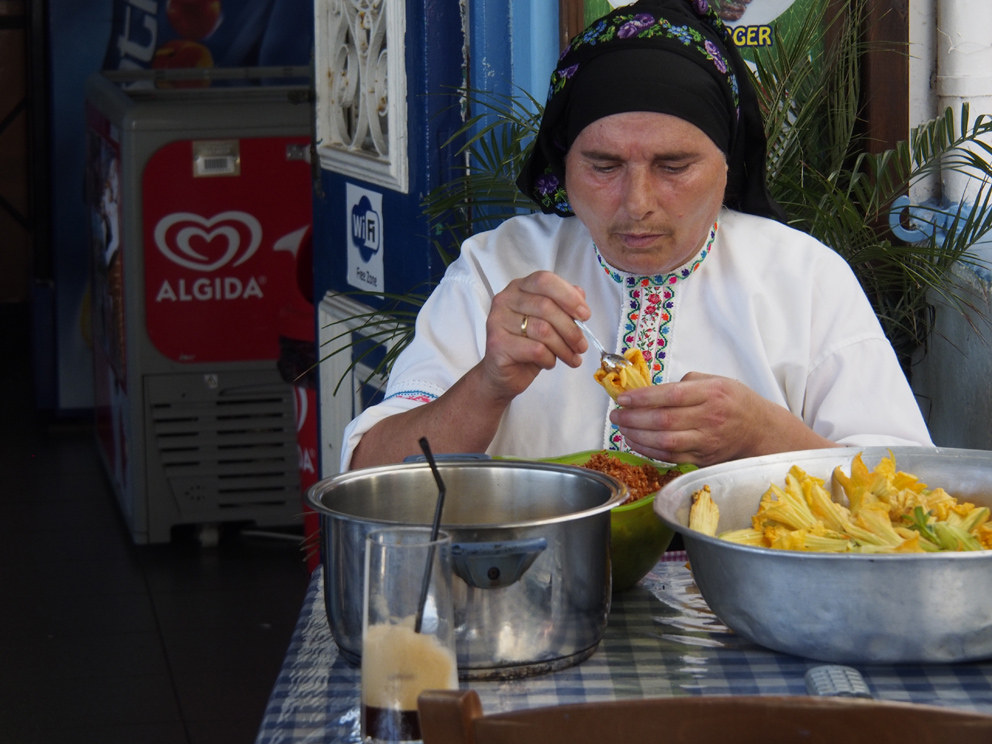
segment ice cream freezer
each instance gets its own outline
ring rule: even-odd
[[[86,194],[91,220],[91,308],[97,443],[131,535],[137,543],[167,542],[178,525],[193,525],[205,534],[228,522],[267,527],[301,524],[302,514],[294,386],[279,373],[280,339],[288,327],[299,326],[300,310],[311,298],[301,296],[296,259],[311,233],[312,193],[309,159],[311,121],[306,70],[267,71],[264,79],[189,79],[162,79],[139,73],[96,73],[87,82]]]

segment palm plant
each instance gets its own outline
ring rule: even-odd
[[[476,232],[493,228],[509,217],[533,210],[534,204],[515,186],[515,180],[529,154],[531,145],[540,125],[543,106],[525,91],[516,96],[469,89],[461,91],[469,110],[476,111],[448,141],[445,146],[460,142],[458,154],[463,156],[463,165],[459,175],[429,192],[421,204],[431,224],[435,226],[433,238],[435,246],[447,265],[455,257],[462,242]]]
[[[992,121],[982,115],[972,120],[966,104],[956,122],[953,110],[912,130],[908,140],[880,153],[868,153],[864,136],[859,135],[860,61],[867,47],[860,37],[863,20],[860,3],[851,3],[849,13],[828,20],[827,3],[821,0],[805,21],[773,47],[762,48],[754,54],[754,81],[761,99],[769,145],[767,162],[769,189],[788,214],[791,224],[812,234],[842,255],[856,273],[904,367],[915,352],[925,348],[932,325],[932,293],[936,293],[962,312],[982,315],[946,284],[947,272],[955,262],[975,262],[968,249],[992,228],[988,181],[992,174],[989,145],[983,141],[992,130]],[[968,173],[978,184],[972,207],[960,210],[944,234],[934,228],[925,244],[909,244],[892,240],[887,221],[893,202],[919,182],[949,169]]]
[[[914,129],[908,139],[881,153],[869,153],[860,131],[860,62],[867,47],[860,37],[862,22],[856,2],[847,14],[828,19],[828,0],[816,0],[805,20],[787,34],[775,33],[776,45],[754,50],[752,77],[762,104],[768,141],[768,180],[770,193],[783,206],[791,224],[815,236],[845,257],[860,281],[886,333],[907,369],[912,355],[925,347],[932,325],[932,291],[962,312],[982,316],[946,283],[947,272],[956,261],[977,262],[968,249],[992,229],[991,148],[982,141],[992,132],[992,120],[982,116],[972,119],[966,105],[957,118],[952,110]],[[432,239],[447,264],[456,257],[462,240],[534,205],[516,189],[514,181],[537,132],[543,110],[539,102],[525,92],[510,97],[466,88],[461,94],[474,112],[449,142],[465,160],[460,175],[428,193],[422,204],[432,228]],[[949,169],[967,172],[979,182],[972,208],[960,208],[952,220],[920,245],[895,241],[888,229],[888,214],[894,200],[919,181]],[[412,339],[412,326],[392,327],[389,333],[393,351],[388,361],[378,365],[377,372],[388,373],[392,358]],[[368,317],[369,333],[389,312],[387,308]]]
[[[348,374],[363,365],[370,371],[366,378],[361,380],[362,385],[368,384],[374,377],[387,377],[396,359],[412,340],[414,324],[417,315],[430,293],[429,285],[421,291],[416,289],[406,294],[400,294],[353,290],[344,294],[355,300],[362,309],[343,319],[332,321],[325,327],[333,329],[322,341],[322,346],[332,347],[330,351],[319,356],[318,364],[337,354],[347,353],[351,356],[344,375],[337,381],[332,394],[337,395]],[[366,298],[379,302],[379,307],[369,307],[360,301]]]

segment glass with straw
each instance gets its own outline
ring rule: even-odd
[[[433,527],[402,527],[374,531],[367,536],[361,674],[361,716],[362,738],[365,742],[415,742],[421,738],[417,702],[420,692],[429,689],[458,689],[452,586],[451,538],[439,528],[444,489],[431,456],[427,456],[439,485],[439,498]]]

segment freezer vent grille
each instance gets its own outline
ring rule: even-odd
[[[300,501],[295,423],[291,386],[284,390],[237,394],[226,393],[211,400],[177,400],[153,403],[150,408],[150,420],[159,461],[181,511],[188,516],[203,516],[204,511],[228,512],[219,518],[232,519],[231,511],[274,507],[285,508],[288,503],[298,510]]]

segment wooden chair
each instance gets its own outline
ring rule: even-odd
[[[645,744],[650,741],[671,744],[740,744],[747,742],[770,744],[801,742],[807,744],[989,744],[992,740],[992,716],[936,707],[862,699],[789,696],[714,696],[640,699],[543,707],[484,716],[478,695],[474,690],[427,691],[418,698],[423,744],[585,744]]]

